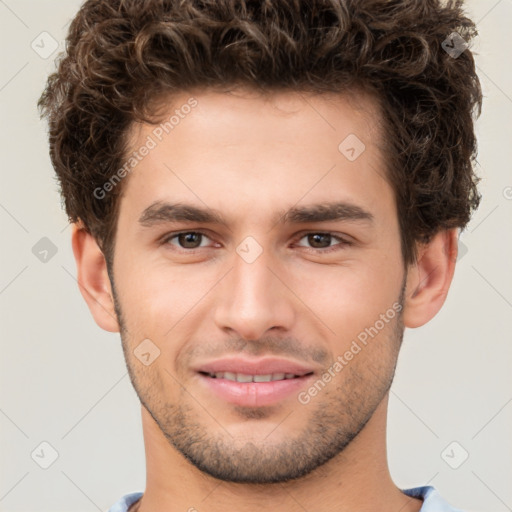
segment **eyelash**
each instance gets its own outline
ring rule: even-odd
[[[326,248],[314,248],[301,246],[302,248],[315,253],[326,254],[337,250],[341,250],[346,246],[350,246],[354,244],[350,241],[345,239],[331,232],[313,231],[308,231],[310,232],[301,233],[299,237],[294,240],[294,243],[310,235],[329,235],[334,239],[336,239],[339,243],[333,246]],[[199,234],[207,238],[210,238],[207,233],[199,230],[193,230],[189,231],[182,231],[166,235],[161,241],[162,245],[166,244],[170,245],[171,240],[176,239],[179,235],[190,234]],[[180,247],[181,248],[177,249],[193,255],[198,250],[203,248],[201,247],[194,248],[192,249],[188,249]]]

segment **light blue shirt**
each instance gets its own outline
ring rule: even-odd
[[[442,498],[434,487],[430,486],[424,486],[422,487],[413,488],[403,490],[404,493],[409,496],[423,499],[423,504],[420,512],[463,512],[452,507]],[[134,492],[124,496],[110,508],[108,512],[127,512],[128,508],[142,497],[143,492]]]

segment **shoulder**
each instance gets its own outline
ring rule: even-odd
[[[445,501],[434,487],[430,486],[423,486],[421,487],[411,488],[402,490],[406,495],[417,498],[423,499],[423,504],[419,512],[463,512],[459,509],[454,508]]]
[[[134,492],[125,495],[110,508],[107,512],[127,512],[131,505],[133,504],[141,498],[144,492]]]

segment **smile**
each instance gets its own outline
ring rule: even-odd
[[[291,373],[279,373],[256,375],[246,374],[242,373],[224,372],[218,372],[214,373],[207,373],[210,378],[225,379],[231,381],[243,383],[256,382],[267,382],[298,378],[302,376]]]

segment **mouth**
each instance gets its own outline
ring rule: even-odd
[[[291,373],[254,374],[238,373],[229,372],[198,372],[201,374],[208,377],[216,379],[223,379],[234,382],[245,383],[255,382],[260,383],[286,380],[293,379],[299,379],[313,374],[313,372],[309,372],[305,374],[299,375]]]
[[[268,359],[253,360],[237,358],[229,358],[205,363],[196,369],[200,384],[207,393],[212,395],[224,402],[240,406],[255,407],[277,404],[298,395],[300,391],[306,387],[315,374],[314,370],[302,364],[292,361],[280,359]]]

